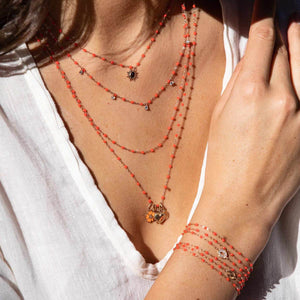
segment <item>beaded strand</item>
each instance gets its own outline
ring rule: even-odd
[[[150,223],[155,222],[159,224],[163,224],[168,219],[169,215],[168,211],[164,206],[164,202],[170,178],[171,170],[173,167],[175,156],[183,130],[190,99],[192,97],[188,97],[182,124],[178,123],[179,133],[175,133],[175,141],[172,147],[173,149],[170,156],[171,158],[166,178],[166,182],[164,186],[163,193],[161,197],[161,201],[159,204],[155,204],[150,197],[134,174],[112,147],[111,143],[115,145],[115,143],[111,142],[95,122],[83,105],[81,100],[77,96],[76,91],[72,88],[71,82],[67,76],[66,72],[63,70],[59,61],[55,61],[53,57],[54,53],[52,52],[48,43],[43,48],[49,53],[51,62],[55,63],[57,69],[60,73],[78,106],[82,111],[84,115],[88,120],[91,126],[95,129],[97,134],[109,150],[128,172],[149,202],[148,208],[148,212],[146,215],[146,221]],[[189,68],[194,65],[190,60],[194,55],[186,55],[187,62],[185,66],[185,72],[183,76],[183,82],[179,89],[181,94],[178,100],[181,102],[180,106],[184,107],[183,99],[187,96],[185,91],[188,85],[188,78],[190,75]],[[195,54],[196,40],[196,29],[195,27],[194,36],[195,41],[192,43],[192,47],[187,48]],[[193,13],[195,23],[198,22],[199,14]],[[186,6],[182,5],[184,19],[186,18],[185,7]],[[43,45],[40,38],[38,41]],[[194,4],[193,6],[194,10],[196,7]],[[178,115],[182,117],[182,114]]]
[[[182,8],[182,13],[184,21],[184,26],[183,24],[184,31],[184,35],[183,33],[184,40],[182,49],[179,54],[179,58],[174,67],[169,78],[165,83],[149,100],[143,101],[135,101],[122,96],[108,88],[104,85],[92,75],[88,71],[88,70],[81,65],[78,61],[74,59],[70,52],[67,52],[66,56],[67,55],[79,69],[79,73],[82,75],[85,75],[95,83],[99,87],[111,95],[111,100],[118,100],[118,99],[131,104],[142,106],[144,107],[146,111],[150,111],[150,105],[161,96],[162,93],[167,90],[168,87],[175,87],[176,83],[175,82],[175,77],[176,79],[178,69],[182,62],[182,60],[185,55],[186,48],[192,46],[189,40],[188,28],[190,24],[187,20],[185,11]],[[49,34],[52,39],[56,42],[56,44],[60,50],[64,50],[58,45],[58,39],[54,35],[52,31],[47,24],[44,24],[45,29]],[[188,54],[193,56],[193,52]]]
[[[180,110],[182,99],[185,83],[185,78],[190,74],[187,71],[188,66],[184,64],[184,74],[182,75],[183,81],[180,83],[179,88],[181,92],[181,93],[177,98],[177,102],[174,107],[174,112],[170,119],[171,120],[169,126],[167,127],[167,131],[164,135],[161,141],[154,146],[150,147],[147,149],[139,150],[141,149],[133,149],[123,145],[111,137],[99,127],[100,128],[96,130],[99,130],[104,137],[116,146],[122,148],[120,149],[128,151],[132,153],[143,154],[153,153],[157,150],[163,147],[163,146],[168,139],[169,139],[170,133],[174,126],[178,113],[181,115],[183,115],[179,113]],[[66,82],[67,88],[72,92],[72,96],[76,95],[76,92],[72,87],[69,80],[65,80]],[[191,55],[191,50],[189,47],[189,52],[186,56],[188,59]],[[59,66],[60,62],[56,60],[55,64]],[[63,79],[66,79],[64,74],[62,75]],[[43,38],[40,33],[40,39]],[[53,56],[51,56],[52,61],[53,60]],[[193,41],[193,45],[195,46],[195,44]],[[75,99],[78,99],[77,95]]]
[[[147,53],[151,48],[157,37],[160,34],[161,30],[165,25],[169,15],[170,7],[169,9],[170,4],[169,3],[167,10],[159,24],[158,28],[155,31],[150,39],[150,40],[145,49],[141,55],[135,66],[116,62],[112,60],[108,59],[101,55],[99,55],[85,48],[80,47],[78,43],[76,42],[73,43],[74,47],[78,48],[78,47],[84,52],[91,55],[91,56],[109,64],[129,69],[127,73],[127,77],[131,80],[135,80],[137,77],[137,70],[140,65],[141,67],[141,63],[143,59],[145,59]],[[61,28],[58,28],[57,24],[54,19],[49,13],[47,16],[53,25],[57,28],[58,32],[64,36],[67,41],[71,40],[71,38],[65,34]]]
[[[253,270],[253,264],[250,259],[246,257],[239,251],[235,249],[232,245],[227,242],[226,238],[222,237],[208,227],[197,223],[189,223],[185,228],[182,234],[192,234],[197,236],[202,240],[207,241],[208,249],[212,248],[217,251],[218,255],[217,256],[213,255],[207,250],[205,250],[196,245],[181,242],[177,243],[173,250],[180,249],[187,253],[190,253],[201,260],[201,262],[205,263],[210,266],[210,268],[216,271],[228,281],[232,283],[233,286],[239,294]]]
[[[182,250],[185,252],[189,251],[193,256],[199,258],[201,262],[205,263],[213,270],[217,271],[219,275],[225,278],[226,281],[231,282],[233,287],[240,293],[241,289],[244,287],[245,283],[248,279],[244,279],[242,274],[238,273],[236,274],[234,268],[230,268],[225,264],[221,262],[219,258],[209,253],[209,251],[202,249],[195,245],[189,243],[185,243],[179,242],[172,250]]]

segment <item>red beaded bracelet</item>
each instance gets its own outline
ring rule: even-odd
[[[239,294],[244,285],[247,280],[244,276],[239,273],[237,273],[235,269],[230,267],[219,260],[218,257],[215,257],[206,250],[204,250],[195,245],[188,243],[182,243],[180,242],[176,244],[174,250],[180,249],[191,254],[195,257],[199,258],[201,262],[206,263],[212,270],[217,271],[219,275],[223,277],[227,281],[232,283],[232,285],[236,290]]]
[[[209,249],[213,249],[217,252],[217,256],[212,255],[208,250],[203,250],[198,246],[187,243],[178,242],[173,250],[180,249],[187,253],[191,253],[195,257],[199,258],[201,262],[205,263],[210,266],[210,268],[218,272],[218,274],[226,279],[226,281],[229,281],[239,294],[249,277],[249,276],[253,270],[253,264],[250,259],[245,256],[226,241],[226,238],[222,237],[206,226],[195,223],[189,223],[185,228],[182,234],[192,234],[198,236],[202,240],[206,241]]]

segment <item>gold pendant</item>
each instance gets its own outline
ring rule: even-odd
[[[163,224],[169,217],[169,214],[162,202],[158,205],[154,204],[155,203],[150,203],[148,207],[148,211],[145,217],[147,222],[150,223],[151,223],[155,222],[159,224]]]

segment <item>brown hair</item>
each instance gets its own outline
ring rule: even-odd
[[[46,14],[48,8],[49,0],[36,0],[32,1],[28,0],[7,0],[3,1],[0,1],[0,55],[16,47],[22,43],[28,41],[36,32],[43,20]]]
[[[35,35],[44,22],[48,12],[50,12],[54,6],[58,7],[58,16],[61,12],[62,1],[70,2],[67,0],[0,0],[0,55],[5,53],[15,48],[25,42],[29,42]],[[76,9],[73,18],[74,23],[68,30],[67,34],[71,36],[73,40],[63,40],[64,48],[66,52],[72,46],[74,41],[79,43],[83,43],[94,24],[94,11],[93,0],[74,0],[69,3],[75,4]],[[36,62],[42,64],[47,63],[46,57],[38,47],[33,52]],[[64,54],[63,52],[57,49],[56,56],[60,56]],[[60,27],[60,21],[58,17],[57,23]]]

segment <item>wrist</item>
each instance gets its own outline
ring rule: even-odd
[[[217,232],[222,236],[237,249],[242,252],[254,262],[264,248],[269,238],[271,228],[262,221],[252,217],[252,212],[247,212],[248,208],[243,211],[240,208],[228,206],[224,202],[220,204],[215,201],[216,198],[205,194],[201,198],[198,206],[191,220],[191,223],[198,223],[207,226]],[[195,237],[193,237],[194,241]]]

